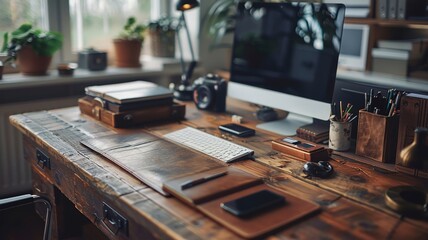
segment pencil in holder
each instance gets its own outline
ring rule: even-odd
[[[386,163],[394,163],[395,160],[398,132],[399,115],[387,116],[374,113],[364,110],[360,110],[359,113],[356,147],[356,154],[365,157],[367,157],[373,160]]]

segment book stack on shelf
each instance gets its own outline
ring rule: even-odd
[[[377,42],[378,48],[372,48],[373,66],[373,71],[378,72],[397,75],[406,77],[411,73],[423,67],[425,55],[427,51],[428,47],[428,39],[411,39],[407,40],[380,40]]]
[[[426,20],[425,13],[426,1],[418,0],[377,0],[376,5],[377,10],[376,13],[377,18],[384,19],[400,19],[398,20],[407,19]]]
[[[134,81],[132,82],[85,87],[86,96],[78,100],[79,106],[81,112],[114,127],[124,128],[133,126],[144,123],[162,120],[174,120],[184,118],[185,112],[185,105],[173,102],[173,93],[168,89],[151,82],[143,81]]]

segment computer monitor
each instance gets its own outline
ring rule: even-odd
[[[341,48],[338,63],[339,67],[356,70],[364,71],[366,68],[366,62],[368,45],[369,33],[370,29],[368,25],[362,24],[345,24],[343,29],[342,40]]]
[[[238,3],[231,67],[231,76],[228,87],[228,96],[264,106],[285,110],[289,112],[288,116],[283,120],[259,124],[257,127],[284,135],[293,135],[298,127],[310,123],[315,119],[328,120],[330,115],[338,58],[343,27],[345,7],[341,4],[277,3],[251,2]]]

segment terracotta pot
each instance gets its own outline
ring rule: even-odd
[[[142,45],[142,41],[136,40],[131,40],[115,39],[114,42],[114,46],[116,58],[116,66],[119,67],[141,67],[140,61],[139,61]]]
[[[46,75],[47,73],[48,68],[52,59],[52,56],[43,56],[39,55],[35,52],[31,46],[24,46],[17,54],[18,63],[20,68],[20,71],[25,75]]]

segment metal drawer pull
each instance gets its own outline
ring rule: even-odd
[[[96,222],[100,222],[112,235],[117,235],[119,231],[122,231],[127,237],[128,233],[128,223],[127,219],[122,216],[112,208],[110,206],[103,202],[103,216],[102,218],[98,217],[97,213],[94,213],[95,219]]]
[[[36,152],[37,164],[42,167],[43,170],[46,166],[49,169],[51,169],[50,162],[50,158],[40,150],[38,149],[36,149]]]

